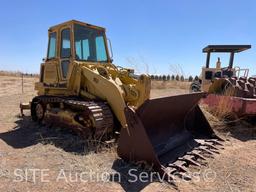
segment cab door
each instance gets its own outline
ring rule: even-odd
[[[57,85],[59,81],[58,72],[58,67],[57,69],[58,64],[57,51],[57,32],[55,31],[49,33],[49,39],[48,46],[47,57],[45,63],[42,63],[41,66],[41,70],[40,74],[41,74],[40,81],[42,84],[43,82],[45,86],[49,86],[49,87]]]
[[[60,82],[60,86],[65,87],[67,87],[67,82],[69,78],[71,69],[71,58],[72,54],[71,43],[71,31],[70,27],[66,28],[61,29],[60,34],[60,59],[59,68],[61,81]]]

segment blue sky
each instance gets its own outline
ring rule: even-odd
[[[43,57],[46,55],[47,39],[47,31],[50,26],[69,20],[74,19],[105,27],[107,31],[108,38],[111,39],[114,56],[114,63],[118,65],[135,68],[139,73],[146,72],[156,74],[170,74],[183,71],[185,75],[195,75],[200,73],[201,67],[205,62],[205,56],[202,52],[202,48],[209,44],[251,44],[253,49],[236,55],[234,64],[239,65],[243,68],[247,67],[251,69],[251,75],[256,74],[256,1],[242,0],[129,0],[125,1],[119,0],[96,0],[88,1],[84,0],[78,1],[63,0],[59,1],[44,0],[1,0],[0,13],[0,70],[19,70],[25,72],[39,72],[39,67]],[[227,62],[227,58],[221,55],[223,66]],[[217,60],[214,56],[212,64]]]

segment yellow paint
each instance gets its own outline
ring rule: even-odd
[[[36,83],[35,88],[38,92],[39,95],[60,95],[71,96],[75,95],[87,99],[99,98],[108,102],[113,112],[123,127],[126,127],[126,119],[124,113],[124,108],[128,105],[136,108],[143,104],[145,100],[149,99],[150,93],[150,79],[148,75],[141,75],[137,77],[133,76],[134,69],[118,68],[112,63],[107,46],[106,36],[104,28],[91,25],[77,21],[72,20],[52,27],[49,30],[49,34],[56,31],[57,37],[57,43],[56,48],[57,54],[56,58],[46,60],[41,67],[41,82]],[[104,32],[104,38],[107,55],[107,62],[96,62],[78,61],[75,56],[74,31],[74,24],[78,24],[102,31]],[[67,59],[70,61],[67,78],[63,78],[61,67],[60,51],[61,47],[61,31],[69,27],[71,34],[71,57]]]

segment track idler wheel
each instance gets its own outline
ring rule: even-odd
[[[33,102],[31,106],[31,113],[32,119],[33,121],[42,122],[43,118],[44,120],[45,112],[46,109],[43,103],[41,102]]]

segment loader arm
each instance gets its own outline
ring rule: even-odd
[[[111,78],[108,79],[100,75],[97,70],[90,69],[86,67],[82,67],[82,75],[86,80],[86,87],[88,92],[93,95],[107,101],[115,115],[123,127],[127,127],[126,116],[125,118],[124,110],[126,106],[122,93],[123,92],[120,86],[119,87],[120,80],[116,77],[115,81]]]

